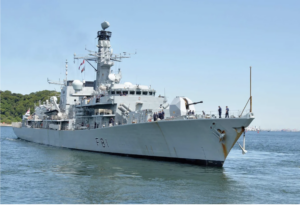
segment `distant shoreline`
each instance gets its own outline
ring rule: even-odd
[[[9,124],[0,124],[0,127],[3,127],[1,126],[6,127],[11,127],[13,125]]]

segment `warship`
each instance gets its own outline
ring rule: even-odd
[[[130,58],[129,53],[114,54],[110,43],[112,32],[106,30],[110,25],[106,21],[101,24],[102,30],[97,32],[97,51],[86,50],[90,53],[86,56],[80,57],[74,54],[74,60],[82,61],[81,65],[86,62],[96,71],[96,81],[72,80],[67,79],[68,64],[66,60],[66,79],[62,82],[55,82],[48,79],[48,83],[60,85],[61,90],[59,103],[57,96],[53,96],[49,99],[36,105],[34,113],[26,112],[21,122],[12,123],[13,129],[18,138],[37,143],[66,148],[136,157],[155,158],[153,159],[184,162],[208,166],[217,166],[222,167],[231,149],[253,120],[251,86],[250,89],[250,110],[247,114],[231,115],[226,118],[220,118],[216,115],[203,113],[197,114],[195,104],[203,102],[194,102],[186,96],[178,96],[169,104],[165,96],[156,96],[156,90],[150,86],[135,84],[128,82],[121,83],[122,75],[120,68],[115,74],[111,68],[115,62],[119,62],[124,58]],[[246,153],[245,146],[245,134],[242,148],[243,154]],[[96,67],[90,62],[94,62],[98,65]]]

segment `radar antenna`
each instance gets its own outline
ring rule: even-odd
[[[75,58],[76,60],[81,59],[83,59],[87,61],[93,61],[97,63],[99,62],[99,60],[101,61],[105,60],[109,60],[121,62],[122,60],[122,58],[130,58],[132,54],[133,55],[137,54],[137,52],[133,53],[131,53],[123,52],[123,56],[121,52],[119,55],[115,54],[112,53],[112,48],[111,51],[102,52],[98,52],[86,49],[89,53],[88,56],[76,56],[76,53],[74,53],[74,64],[75,62]],[[98,58],[101,58],[101,60],[100,59]]]

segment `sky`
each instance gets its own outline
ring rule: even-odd
[[[185,96],[194,101],[205,102],[196,106],[196,112],[217,112],[218,106],[230,108],[230,112],[237,112],[243,109],[250,95],[250,74],[249,67],[252,66],[252,85],[253,111],[256,117],[251,126],[258,126],[262,129],[300,129],[300,1],[256,0],[251,1],[217,0],[208,1],[194,0],[154,0],[150,1],[114,0],[107,1],[97,0],[82,1],[60,0],[45,1],[37,0],[1,0],[1,76],[0,89],[23,94],[44,90],[60,90],[59,86],[48,84],[47,78],[56,81],[65,79],[65,60],[69,62],[68,79],[95,80],[95,70],[86,64],[86,70],[82,75],[78,69],[79,61],[73,62],[73,55],[87,55],[85,48],[96,51],[96,35],[103,21],[107,21],[111,24],[107,30],[112,32],[111,43],[114,53],[128,52],[136,54],[112,67],[115,72],[121,67],[123,77],[121,82],[130,82],[134,84],[151,85],[159,94],[167,96],[169,103],[177,96]]]

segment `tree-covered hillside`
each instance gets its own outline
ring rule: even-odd
[[[34,111],[34,104],[35,102],[37,106],[40,99],[42,103],[47,100],[52,96],[59,96],[60,94],[61,93],[55,91],[43,90],[44,91],[40,91],[33,93],[28,94],[30,95],[25,95],[14,93],[9,92],[11,91],[0,91],[0,111],[1,113],[0,118],[0,122],[10,123],[13,122],[17,122],[22,120],[22,117],[30,107],[31,115]]]

